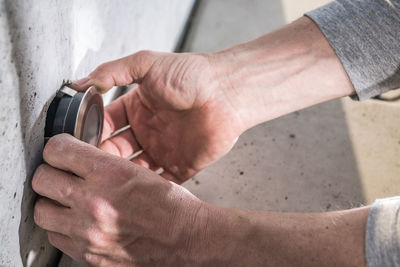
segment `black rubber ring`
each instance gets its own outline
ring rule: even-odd
[[[65,117],[64,128],[63,132],[66,133],[70,133],[68,134],[74,135],[74,132],[76,123],[77,115],[79,111],[79,107],[81,102],[84,95],[83,93],[77,93],[72,97],[72,101],[70,104],[69,108]]]
[[[52,136],[63,133],[64,131],[64,126],[66,118],[66,114],[68,110],[72,100],[72,97],[68,96],[69,95],[64,95],[61,99],[58,105],[57,111],[55,115],[54,123],[51,137]]]

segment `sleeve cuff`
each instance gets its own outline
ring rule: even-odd
[[[400,266],[400,218],[399,214],[400,210],[400,197],[392,197],[394,198],[380,199],[376,200],[372,206],[369,213],[367,225],[365,249],[367,266],[369,267],[388,266]]]
[[[398,4],[391,4],[387,1],[365,0],[361,1],[337,0],[305,14],[317,24],[331,45],[344,67],[355,89],[356,93],[352,98],[358,100],[363,100],[383,93],[392,89],[400,87],[400,30],[400,21],[399,8]]]

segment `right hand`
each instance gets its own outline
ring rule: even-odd
[[[179,54],[142,51],[133,55],[100,65],[88,77],[85,82],[75,82],[70,87],[82,91],[93,85],[104,92],[115,86],[120,86],[136,83],[140,84],[127,94],[120,97],[105,108],[105,121],[101,147],[105,151],[124,157],[128,157],[141,148],[145,152],[131,161],[154,170],[160,167],[164,168],[163,177],[178,183],[183,182],[227,153],[232,147],[238,137],[245,129],[240,117],[228,94],[229,88],[222,84],[229,84],[228,79],[224,72],[224,67],[209,54],[199,54],[189,53]],[[116,136],[110,137],[113,132],[128,124],[132,127]]]

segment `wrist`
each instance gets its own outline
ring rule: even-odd
[[[270,212],[249,212],[248,216],[251,229],[248,234],[244,239],[246,244],[242,259],[248,261],[248,265],[255,266],[365,266],[364,248],[365,240],[365,231],[369,208],[364,207],[356,209],[321,213],[292,213]]]
[[[193,245],[190,251],[191,258],[196,259],[191,262],[196,262],[195,266],[245,266],[252,262],[247,257],[248,253],[245,240],[250,236],[251,226],[246,211],[224,208],[204,203],[202,210],[198,214],[198,218],[195,229],[192,236],[193,242],[191,242]]]

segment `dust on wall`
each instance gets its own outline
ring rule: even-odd
[[[43,135],[46,110],[56,90],[64,79],[75,79],[85,76],[100,63],[136,52],[142,49],[173,51],[194,0],[181,1],[177,0],[162,1],[129,0],[109,1],[104,0],[72,1],[48,0],[39,1],[0,0],[0,144],[1,148],[0,159],[0,218],[1,222],[0,233],[0,266],[51,266],[58,260],[59,254],[47,241],[47,234],[33,223],[33,205],[36,197],[31,188],[31,180],[34,170],[42,162]]]

